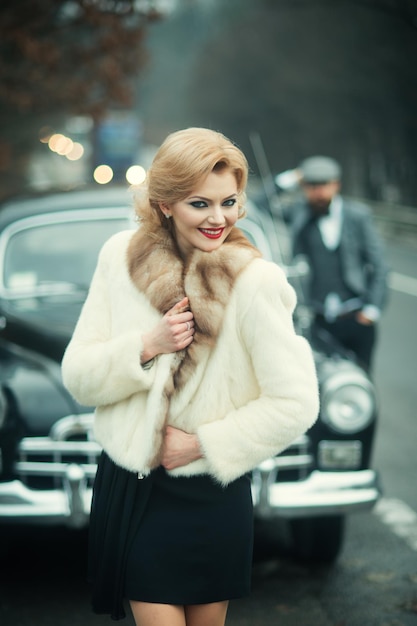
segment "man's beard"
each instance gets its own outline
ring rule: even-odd
[[[313,202],[309,201],[309,206],[312,212],[318,217],[326,215],[328,215],[331,202],[332,201],[326,200],[316,200]]]

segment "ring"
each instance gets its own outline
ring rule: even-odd
[[[190,322],[188,320],[186,323],[187,327],[187,331],[189,331],[191,328]]]

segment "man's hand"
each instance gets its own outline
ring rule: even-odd
[[[359,311],[356,315],[356,319],[358,323],[365,325],[370,325],[374,324],[374,321],[366,316],[362,311]]]

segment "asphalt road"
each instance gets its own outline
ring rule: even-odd
[[[380,472],[384,489],[383,499],[372,512],[353,515],[348,520],[344,548],[336,564],[329,568],[300,565],[271,542],[258,556],[254,565],[252,594],[248,599],[231,602],[227,626],[415,626],[417,622],[417,416],[417,334],[414,329],[417,316],[417,249],[397,244],[387,247],[392,270],[389,306],[383,318],[375,365],[375,380],[380,400],[380,423],[373,462]],[[86,581],[86,533],[56,529],[16,528],[1,527],[0,582],[0,626],[96,626],[112,623],[110,618],[93,615],[89,607],[89,591]],[[129,616],[122,624],[133,626],[133,621]]]
[[[417,512],[417,456],[416,452],[417,436],[417,304],[417,244],[413,247],[398,243],[387,246],[387,254],[391,269],[389,298],[387,308],[381,321],[380,338],[376,353],[375,370],[375,380],[379,395],[381,416],[375,451],[374,462],[381,470],[386,496],[401,498]]]

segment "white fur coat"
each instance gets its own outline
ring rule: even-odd
[[[63,383],[80,403],[95,407],[95,437],[114,462],[129,470],[148,474],[158,463],[164,428],[168,424],[197,435],[204,453],[203,458],[172,471],[173,476],[208,473],[225,485],[251,469],[261,461],[280,452],[314,423],[318,414],[318,387],[312,353],[305,339],[295,334],[291,317],[296,301],[294,291],[277,265],[259,258],[259,254],[235,228],[220,249],[210,253],[196,250],[185,265],[165,229],[150,233],[141,228],[137,231],[125,231],[112,237],[103,247],[87,299],[62,363]],[[149,371],[141,367],[142,336],[184,295],[188,296],[195,323],[194,341],[187,350],[157,357]]]

